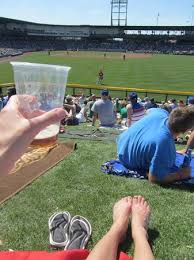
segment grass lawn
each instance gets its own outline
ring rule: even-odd
[[[4,244],[0,249],[5,250],[11,248],[15,250],[48,250],[48,217],[56,211],[67,210],[73,215],[79,214],[86,217],[91,223],[93,229],[92,240],[90,240],[89,246],[90,250],[94,245],[110,227],[112,219],[112,207],[115,201],[125,196],[139,194],[143,195],[150,202],[153,212],[150,225],[150,238],[154,253],[158,259],[192,259],[194,252],[194,233],[193,218],[194,212],[192,191],[172,188],[166,188],[155,185],[150,185],[147,181],[104,175],[100,170],[100,165],[108,159],[115,158],[116,152],[116,145],[112,142],[102,142],[77,140],[78,145],[78,149],[54,168],[46,173],[32,184],[4,204],[0,211],[0,238]],[[126,242],[124,246],[128,253],[132,255],[133,249],[133,244]]]
[[[124,196],[139,194],[143,195],[151,203],[152,215],[150,226],[150,239],[156,259],[166,260],[171,259],[193,259],[194,253],[194,229],[193,218],[194,214],[193,199],[193,191],[189,190],[171,187],[166,188],[155,185],[150,185],[147,181],[111,176],[107,176],[100,171],[100,164],[116,156],[116,145],[112,142],[101,142],[81,140],[77,140],[79,148],[54,168],[50,170],[21,192],[5,203],[0,209],[0,239],[3,244],[0,250],[6,250],[10,248],[16,250],[48,250],[48,219],[55,211],[66,210],[73,215],[79,214],[85,217],[91,222],[93,233],[88,247],[92,249],[94,245],[110,227],[112,215],[112,206],[116,201]],[[124,62],[119,54],[108,54],[106,61],[101,54],[91,54],[80,53],[80,57],[76,57],[74,53],[68,56],[61,52],[53,53],[50,57],[45,52],[31,54],[31,56],[22,57],[18,58],[24,61],[68,65],[72,67],[68,83],[95,84],[98,70],[103,66],[105,74],[104,83],[108,85],[160,89],[187,91],[193,91],[194,75],[194,57],[181,56],[155,55],[149,58],[141,59],[128,59]],[[0,64],[0,83],[13,82],[11,67],[7,62]],[[126,242],[125,248],[130,255],[133,251],[133,245]],[[75,129],[87,129],[87,127],[80,126]]]

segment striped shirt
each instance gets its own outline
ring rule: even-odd
[[[140,120],[140,119],[144,117],[145,113],[145,111],[144,106],[140,103],[136,103],[131,105],[132,106],[131,121],[131,125],[135,123]]]

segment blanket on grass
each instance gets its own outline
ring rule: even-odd
[[[59,143],[53,147],[53,149],[49,148],[45,148],[45,151],[43,151],[43,148],[39,149],[29,149],[16,163],[14,170],[8,175],[0,177],[0,205],[7,200],[23,189],[43,174],[49,169],[50,169],[65,158],[68,155],[76,149],[76,143],[72,142],[67,143]]]
[[[60,134],[59,135],[60,138],[77,139],[81,139],[95,141],[106,141],[115,142],[117,138],[120,134],[120,132],[114,129],[108,129],[110,130],[97,128],[90,131],[82,130],[77,130],[65,129],[65,132]]]
[[[125,177],[130,178],[147,179],[146,172],[144,171],[136,171],[130,170],[123,165],[121,163],[119,160],[110,160],[101,165],[101,170],[106,174],[110,174],[118,176],[122,176]],[[194,185],[194,156],[192,153],[192,158],[190,166],[192,167],[191,178],[189,179],[176,182],[178,184],[185,184]],[[182,154],[176,153],[176,161],[175,163],[177,168],[181,166],[183,162],[184,158],[184,155]]]

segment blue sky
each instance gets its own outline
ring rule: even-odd
[[[110,0],[5,0],[1,2],[0,9],[0,16],[42,23],[55,24],[70,24],[74,25],[79,24],[110,25]],[[128,0],[128,25],[156,25],[156,18],[158,13],[160,13],[159,21],[159,25],[191,25],[192,14],[193,12],[193,25],[194,23],[194,0]]]

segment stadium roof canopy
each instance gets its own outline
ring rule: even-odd
[[[179,25],[175,26],[160,26],[138,25],[131,25],[129,26],[120,26],[118,27],[122,30],[150,30],[167,31],[165,30],[174,31],[194,31],[194,26],[183,26]],[[37,23],[25,21],[14,19],[2,17],[0,17],[0,24],[15,23],[20,24],[24,24],[39,25],[46,26],[44,25],[55,26],[59,27],[57,26],[66,27],[64,26],[73,27],[78,27],[76,26],[84,27],[99,28],[114,28],[118,26],[98,25],[60,25]]]

